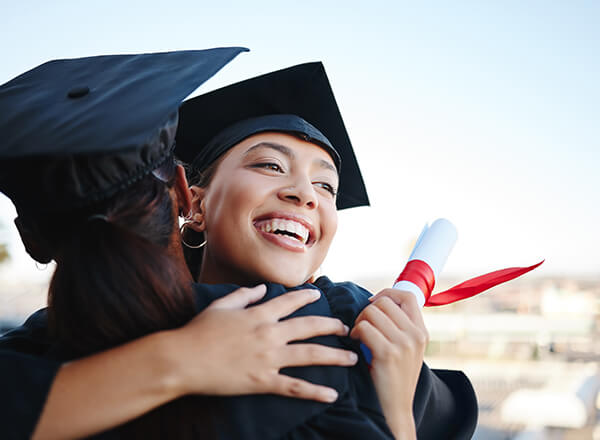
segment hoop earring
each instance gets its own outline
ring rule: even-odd
[[[201,244],[197,245],[191,245],[187,243],[184,239],[183,234],[183,232],[186,226],[192,222],[185,222],[180,226],[180,230],[179,230],[181,238],[181,243],[182,241],[183,245],[191,249],[197,249],[202,248],[207,242],[206,238]]]

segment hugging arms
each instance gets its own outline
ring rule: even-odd
[[[200,136],[178,133],[178,154],[206,144],[208,153],[191,160],[206,182],[190,193],[181,168],[168,165],[177,117],[163,122],[153,144],[140,146],[138,160],[148,176],[133,185],[130,176],[116,173],[122,192],[110,194],[97,182],[107,202],[91,203],[90,193],[81,196],[90,205],[76,216],[52,215],[29,215],[33,202],[16,190],[8,192],[20,212],[19,229],[26,247],[37,260],[55,259],[58,264],[50,290],[49,325],[53,334],[47,335],[43,312],[3,339],[4,355],[13,358],[2,366],[31,385],[24,390],[38,396],[19,408],[31,431],[41,410],[35,437],[90,435],[157,409],[124,428],[150,431],[159,414],[168,418],[170,402],[189,409],[207,400],[180,401],[180,395],[256,394],[248,397],[221,398],[220,404],[230,409],[214,416],[234,419],[261,407],[279,406],[278,396],[256,396],[258,392],[310,398],[324,403],[287,399],[280,409],[300,406],[303,411],[286,411],[265,425],[284,429],[270,433],[276,438],[309,432],[365,431],[383,438],[410,438],[423,428],[421,421],[432,417],[443,432],[460,432],[439,415],[455,414],[457,390],[421,365],[426,337],[419,310],[398,292],[384,292],[369,306],[364,292],[357,294],[349,284],[329,285],[326,279],[313,280],[324,294],[318,298],[306,291],[283,294],[286,286],[306,285],[323,260],[336,229],[336,209],[355,199],[347,188],[356,179],[343,171],[357,168],[346,135],[339,137],[324,124],[320,131],[298,115],[303,109],[290,109],[291,115],[219,115],[219,109],[237,109],[216,93],[220,107],[196,100],[180,116],[184,127],[205,127],[211,116],[194,114],[198,107],[221,118],[223,132],[210,134],[215,140],[197,141]],[[186,270],[176,224],[177,213],[190,213],[188,228],[204,235],[205,248],[196,252],[202,261],[189,267],[201,283],[190,292],[192,278]],[[244,308],[261,297],[261,289],[244,289],[200,307],[191,303],[208,298],[227,282],[247,287],[267,281],[277,294],[265,304]],[[336,318],[342,319],[355,335],[373,349],[374,360],[370,371],[362,359],[351,369],[305,366],[314,364],[351,365],[357,361],[345,348],[360,354],[345,335],[347,330]],[[219,427],[210,411],[194,411],[189,421],[190,429]],[[142,109],[163,104],[148,98],[156,95],[150,90],[132,90],[130,98]],[[33,176],[45,176],[61,168],[61,159],[52,167],[35,162]],[[288,343],[314,337],[329,338],[329,346]],[[315,64],[300,76],[300,82],[314,84]],[[82,277],[72,267],[108,269]],[[286,96],[272,91],[278,79],[268,75],[268,96]],[[296,316],[280,321],[291,312],[305,313],[315,306],[314,317]],[[77,251],[73,238],[97,240]],[[143,331],[131,329],[130,323],[141,322],[153,313]],[[189,429],[181,419],[170,417],[174,429]],[[283,417],[286,413],[303,415],[300,425]],[[93,322],[108,322],[119,338]],[[66,141],[60,138],[39,146],[52,148]],[[145,128],[144,139],[156,130],[154,121]],[[44,357],[48,360],[13,354],[15,350]],[[71,281],[82,281],[87,288],[68,288]],[[96,251],[107,243],[113,243],[105,256]],[[324,108],[318,101],[309,99],[311,110]],[[40,254],[40,243],[50,240],[50,247]],[[123,291],[116,303],[110,295],[113,291]],[[79,168],[68,162],[67,170],[79,173]],[[113,288],[99,288],[97,281],[109,283]],[[170,101],[166,115],[180,103]],[[112,264],[120,254],[127,255],[118,265]],[[110,104],[110,93],[97,108]],[[67,413],[70,426],[59,426]],[[236,103],[250,101],[236,93]],[[93,165],[107,172],[105,162]],[[14,174],[17,189],[22,173]],[[281,367],[299,367],[289,371],[280,372]],[[353,420],[363,421],[352,430]],[[12,389],[17,403],[18,387]],[[147,302],[154,297],[158,306]]]

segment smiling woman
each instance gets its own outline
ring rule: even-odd
[[[335,204],[335,189],[338,185],[338,176],[332,160],[327,152],[311,143],[286,134],[267,132],[251,136],[230,149],[222,158],[210,184],[205,188],[193,187],[194,221],[191,226],[197,231],[205,233],[206,243],[199,281],[210,283],[235,283],[241,285],[253,285],[267,280],[288,286],[296,286],[304,283],[316,272],[326,255],[337,228],[337,216]]]
[[[197,278],[206,305],[235,287],[268,282],[267,297],[276,297],[290,287],[317,287],[323,294],[322,299],[296,313],[338,317],[352,329],[352,339],[345,337],[321,339],[321,343],[335,347],[351,347],[361,359],[354,369],[300,368],[285,373],[301,378],[311,377],[338,390],[339,400],[328,405],[284,401],[268,397],[229,400],[223,404],[228,418],[233,421],[225,436],[248,439],[277,438],[367,438],[374,439],[403,438],[470,438],[474,430],[477,414],[476,399],[468,379],[460,372],[430,371],[422,361],[428,334],[412,293],[384,290],[370,303],[370,293],[351,283],[333,283],[326,276],[315,279],[314,275],[325,258],[337,228],[337,209],[368,203],[359,168],[321,63],[311,63],[253,78],[187,101],[180,110],[182,123],[178,134],[176,154],[191,163],[189,173],[193,196],[184,244],[202,234],[203,249],[186,249],[186,258],[191,271]],[[371,348],[373,361],[369,368],[358,347],[359,340]],[[211,119],[212,125],[199,124],[206,117]]]
[[[192,197],[183,168],[174,162],[173,149],[181,101],[245,48],[219,48],[210,50],[93,57],[50,61],[0,86],[0,190],[12,200],[19,215],[15,221],[29,255],[40,263],[57,262],[48,294],[49,306],[33,314],[23,325],[0,337],[0,424],[3,438],[81,438],[99,434],[99,438],[210,438],[220,424],[219,407],[211,404],[209,395],[275,394],[332,403],[338,396],[334,388],[281,374],[281,368],[311,365],[355,365],[357,356],[348,351],[307,343],[288,343],[324,335],[347,335],[348,329],[336,318],[315,316],[279,321],[320,296],[314,289],[287,293],[249,310],[245,307],[265,296],[265,286],[238,289],[205,307],[195,307],[209,299],[194,290],[191,274],[187,270],[178,232],[178,214],[189,211]]]

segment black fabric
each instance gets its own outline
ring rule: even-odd
[[[337,438],[354,439],[394,439],[386,424],[365,361],[351,368],[328,366],[317,366],[286,368],[282,370],[283,373],[315,383],[329,386],[336,389],[340,397],[333,405],[273,395],[222,397],[224,417],[227,421],[226,426],[221,432],[223,439],[233,438],[248,439],[300,439],[306,436],[323,439]],[[234,285],[216,285],[196,284],[198,312],[202,310],[214,300],[238,288]],[[320,299],[293,313],[290,317],[315,315],[324,316],[335,316],[326,295],[322,295]],[[321,336],[308,340],[333,347],[345,348],[360,352],[357,343],[346,337],[342,338],[335,336]],[[267,294],[258,304],[281,295],[287,291],[283,285],[267,283]],[[316,287],[311,285],[304,285],[291,290],[309,287]]]
[[[338,209],[369,205],[369,200],[356,157],[322,62],[312,62],[298,65],[245,80],[188,100],[180,108],[180,121],[176,137],[176,155],[186,163],[195,163],[199,170],[205,169],[222,153],[233,146],[232,140],[244,138],[270,128],[280,132],[288,128],[279,124],[263,124],[263,128],[253,126],[248,130],[235,129],[236,136],[225,136],[227,142],[210,142],[220,133],[245,120],[270,115],[295,115],[310,124],[319,134],[307,127],[290,127],[289,133],[306,135],[306,139],[323,147],[334,156],[338,154],[342,164],[334,158],[340,174],[340,184],[337,200]]]
[[[192,92],[241,52],[248,49],[237,47],[192,51],[179,51],[163,53],[101,56],[49,61],[0,86],[0,190],[9,196],[20,212],[38,213],[63,211],[112,196],[118,189],[137,180],[141,174],[150,172],[172,150],[180,103]],[[108,157],[121,153],[123,158]]]
[[[0,154],[2,158],[52,154],[57,155],[115,153],[130,149],[137,149],[155,135],[155,130],[161,126],[187,96],[246,48],[238,47],[128,55],[110,55],[48,61],[0,86],[0,128],[3,133]],[[88,88],[88,93],[78,96],[70,96],[75,88]]]
[[[17,440],[30,438],[36,425],[44,405],[53,380],[61,364],[43,358],[26,355],[11,351],[0,350],[0,371],[1,377],[0,392],[0,423],[2,438],[6,440]]]
[[[478,412],[477,398],[469,380],[462,372],[449,370],[432,370],[424,363],[420,373],[413,404],[413,411],[419,439],[442,439],[455,440],[470,439],[473,435],[477,424]],[[330,304],[334,316],[338,318],[351,328],[361,310],[369,304],[370,293],[356,284],[349,282],[334,283],[326,277],[321,277],[314,283],[326,296]],[[361,362],[365,362],[362,355]]]
[[[72,214],[78,210],[111,197],[139,180],[164,163],[168,159],[172,160],[173,140],[177,124],[177,112],[157,131],[159,135],[149,140],[147,144],[136,150],[125,151],[118,154],[73,155],[67,156],[41,156],[0,160],[0,190],[13,201],[20,217],[33,217],[45,214]]]
[[[339,392],[339,398],[333,405],[272,395],[256,395],[217,398],[221,413],[214,416],[221,438],[306,440],[311,439],[388,439],[393,438],[386,424],[362,353],[356,341],[335,336],[323,336],[312,340],[326,345],[353,349],[359,356],[360,362],[352,368],[332,367],[301,367],[284,369],[283,373],[333,387]],[[46,332],[46,316],[43,310],[34,315],[21,327],[0,338],[0,386],[11,398],[3,399],[0,414],[0,426],[11,426],[12,438],[27,438],[20,434],[32,432],[58,365],[39,356],[49,352],[51,347]],[[418,436],[422,440],[457,439],[471,439],[476,426],[478,410],[476,396],[469,381],[461,371],[431,370],[423,363],[414,400],[414,413]],[[351,327],[360,311],[368,304],[369,292],[352,283],[333,283],[326,277],[320,277],[314,284],[297,287],[318,287],[324,294],[319,300],[304,307],[290,316],[320,315],[337,317]],[[236,289],[236,285],[213,285],[195,284],[198,311],[202,310],[213,301]],[[287,291],[280,285],[267,283],[268,290],[263,302]],[[98,438],[114,438],[109,430]]]
[[[413,407],[415,420],[417,424],[417,434],[419,439],[433,439],[438,438],[452,440],[471,439],[477,424],[478,414],[478,406],[475,393],[469,380],[462,372],[449,370],[431,370],[424,364],[420,374],[418,387]]]
[[[341,397],[334,404],[324,404],[268,395],[264,396],[247,396],[226,398],[224,407],[229,428],[222,432],[224,438],[260,439],[264,438],[315,439],[378,439],[393,438],[387,426],[364,358],[357,342],[347,338],[329,336],[315,338],[311,341],[355,351],[359,356],[360,362],[352,368],[328,367],[308,367],[283,369],[283,373],[335,388]],[[431,370],[423,363],[416,391],[413,408],[419,439],[433,440],[444,439],[470,439],[476,427],[478,410],[476,396],[470,383],[461,371]],[[290,317],[316,315],[337,317],[351,328],[361,310],[369,304],[371,293],[351,282],[334,283],[326,277],[321,277],[312,285],[308,284],[296,288],[317,287],[323,294],[319,300],[306,306],[294,313]],[[236,289],[236,285],[212,285],[196,284],[198,312],[213,301]],[[282,285],[267,283],[267,294],[259,304],[286,292]]]
[[[60,366],[59,362],[48,359],[42,357],[48,348],[49,342],[47,335],[47,322],[45,309],[34,313],[24,325],[15,329],[0,337],[0,404],[0,420],[1,438],[8,440],[18,440],[30,438],[44,405],[53,380]]]
[[[242,120],[226,128],[213,137],[209,142],[197,155],[191,165],[197,170],[202,171],[212,164],[224,153],[243,140],[255,134],[267,132],[280,132],[292,134],[301,138],[306,141],[317,144],[329,152],[339,172],[340,168],[341,158],[329,140],[315,127],[297,115],[278,114],[276,115],[268,115]]]

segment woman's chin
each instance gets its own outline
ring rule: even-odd
[[[287,288],[290,288],[302,285],[308,283],[312,281],[312,277],[305,277],[307,276],[300,277],[296,274],[273,276],[272,273],[268,281],[269,282],[280,284]]]

